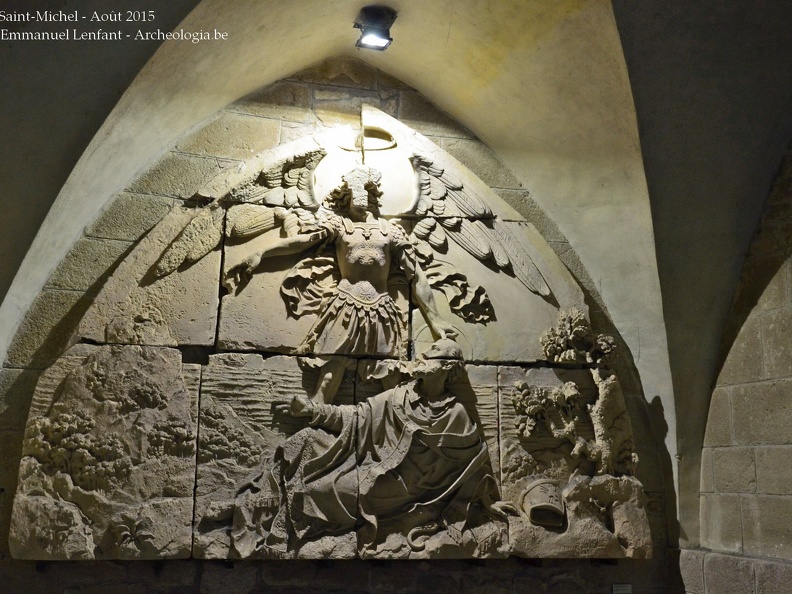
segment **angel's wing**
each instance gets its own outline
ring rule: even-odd
[[[217,204],[213,204],[199,209],[173,241],[165,250],[157,262],[154,271],[157,278],[167,276],[184,264],[190,265],[200,260],[217,246],[222,238],[224,209]]]
[[[195,215],[162,254],[155,267],[156,277],[167,276],[185,264],[189,265],[198,261],[211,251],[220,243],[223,233],[223,216],[227,207],[237,203],[244,203],[235,209],[234,216],[227,226],[226,233],[229,237],[243,239],[251,238],[282,224],[287,235],[293,235],[316,223],[321,219],[320,204],[315,196],[313,186],[313,171],[326,153],[325,149],[317,148],[270,164],[246,177],[208,205],[198,209]]]
[[[314,150],[283,159],[255,173],[230,189],[227,195],[228,200],[232,202],[257,203],[273,207],[300,208],[312,211],[318,210],[321,204],[315,197],[313,185],[313,173],[317,165],[327,153],[322,147]]]
[[[263,170],[258,174],[250,177],[230,190],[227,197],[230,201],[262,205],[270,208],[250,207],[240,206],[235,209],[235,214],[228,227],[228,237],[241,239],[250,238],[279,226],[283,227],[287,236],[292,236],[319,222],[323,217],[323,210],[315,195],[313,181],[314,170],[326,153],[325,149],[321,148],[281,160]]]
[[[529,290],[542,296],[549,296],[550,290],[545,280],[527,252],[508,227],[495,217],[490,209],[476,192],[466,187],[428,157],[415,154],[411,159],[418,177],[419,193],[414,205],[404,216],[422,217],[414,226],[413,233],[417,239],[424,241],[434,249],[444,250],[449,238],[479,260],[488,261],[498,269],[515,277]]]

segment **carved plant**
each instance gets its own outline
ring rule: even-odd
[[[127,514],[121,514],[120,519],[114,524],[110,528],[115,540],[114,541],[119,557],[123,559],[138,558],[145,548],[149,548],[151,542],[155,538],[152,532],[152,521],[148,518],[142,517],[137,517]]]
[[[600,446],[595,442],[587,440],[578,433],[578,428],[587,412],[579,390],[573,382],[567,382],[560,388],[533,386],[526,383],[517,384],[511,396],[513,405],[517,414],[516,422],[518,432],[526,439],[536,437],[537,427],[544,427],[550,435],[557,439],[569,442],[574,446],[571,454],[574,458],[583,456],[592,461],[598,461],[601,456]]]
[[[224,411],[219,407],[208,407],[201,412],[201,428],[199,442],[198,463],[206,463],[217,460],[229,459],[235,461],[242,466],[253,467],[259,462],[261,453],[254,443],[241,431],[230,424],[226,419]]]
[[[88,386],[96,400],[101,402],[106,401],[114,402],[120,405],[120,412],[125,413],[138,411],[142,409],[165,409],[168,404],[169,397],[152,377],[138,370],[132,370],[122,373],[108,376],[102,365],[92,362],[87,375]]]
[[[171,420],[156,422],[148,436],[149,449],[147,453],[151,456],[173,456],[183,458],[195,456],[195,443],[196,435],[192,428],[185,421]]]
[[[615,355],[615,343],[612,337],[601,334],[595,337],[592,333],[589,322],[585,315],[574,307],[570,312],[562,312],[559,317],[558,325],[550,329],[541,339],[544,355],[550,361],[558,363],[571,363],[605,365]]]
[[[94,422],[85,412],[77,411],[73,414],[61,413],[52,419],[45,417],[37,419],[29,425],[27,436],[27,445],[31,453],[49,473],[61,472],[70,475],[75,485],[86,490],[112,491],[125,481],[133,465],[118,437],[108,434],[96,435],[92,433]]]
[[[561,388],[551,388],[535,386],[524,383],[517,385],[512,395],[512,402],[517,414],[517,427],[520,434],[525,438],[529,438],[533,436],[538,423],[542,423],[555,438],[566,439],[574,442],[576,437],[576,424],[580,422],[581,416],[585,411],[579,390],[573,382],[568,382]]]
[[[527,476],[542,473],[546,465],[540,463],[536,460],[527,452],[512,442],[507,442],[502,471],[501,470],[504,483],[514,483],[520,479]]]

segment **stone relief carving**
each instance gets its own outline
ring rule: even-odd
[[[283,440],[263,462],[261,472],[239,490],[227,509],[214,510],[213,521],[223,518],[231,522],[230,556],[242,558],[323,558],[327,551],[345,551],[353,556],[398,558],[460,556],[489,556],[503,554],[506,540],[503,504],[497,501],[497,489],[485,441],[467,410],[447,389],[449,375],[461,371],[460,349],[451,339],[440,339],[423,360],[403,366],[409,379],[355,405],[325,405],[298,393],[277,406],[292,417],[309,419],[311,425]]]
[[[26,432],[10,537],[11,547],[16,557],[40,559],[130,559],[185,558],[190,556],[196,442],[198,366],[183,365],[179,351],[159,347],[117,346],[92,347],[77,345],[44,375],[38,386]]]
[[[505,208],[481,181],[432,144],[387,116],[365,109],[357,142],[317,136],[285,145],[220,174],[173,211],[136,246],[105,285],[80,325],[77,338],[92,343],[73,346],[42,378],[30,413],[11,536],[13,555],[28,559],[245,558],[362,558],[399,559],[526,557],[646,557],[651,548],[626,400],[611,364],[615,356],[613,339],[591,333],[581,290],[535,230]],[[182,364],[182,354],[198,345],[203,364]]]
[[[510,519],[510,538],[521,555],[543,554],[551,556],[619,556],[646,557],[651,554],[651,543],[641,485],[633,476],[638,459],[634,451],[632,428],[621,388],[615,373],[607,365],[616,357],[612,337],[592,335],[588,322],[579,311],[560,312],[558,325],[550,329],[541,340],[549,360],[577,368],[535,369],[505,368],[502,373],[501,440],[504,496],[511,499],[521,512],[519,517]],[[536,529],[541,526],[552,532],[540,541],[536,538]]]

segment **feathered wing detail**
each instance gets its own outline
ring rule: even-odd
[[[322,158],[327,154],[324,148],[316,148],[278,161],[265,167],[230,190],[227,195],[228,201],[248,203],[235,207],[233,219],[228,224],[228,236],[232,238],[245,239],[250,238],[282,225],[287,236],[298,234],[315,225],[323,218],[322,206],[315,196],[313,184],[313,173]]]
[[[200,209],[163,253],[157,262],[154,270],[157,277],[159,278],[169,275],[183,265],[197,262],[214,249],[221,242],[223,231],[223,222],[224,210],[218,205],[214,204]]]
[[[464,188],[462,183],[428,157],[415,153],[410,159],[418,177],[419,189],[419,197],[410,214],[421,216],[425,215],[446,216],[458,216],[478,218],[488,218],[493,216],[492,212],[483,200],[472,189]]]
[[[492,228],[488,230],[504,250],[511,270],[517,279],[529,290],[542,296],[549,296],[551,292],[544,278],[528,253],[513,234],[500,221],[494,220],[492,224]]]
[[[288,237],[306,232],[320,223],[326,216],[325,210],[321,209],[314,211],[301,208],[271,207],[245,204],[233,207],[229,212],[229,221],[227,227],[227,236],[235,239],[246,240],[281,226]]]
[[[497,219],[481,197],[473,189],[466,187],[450,173],[427,156],[416,154],[411,159],[418,180],[419,194],[415,203],[405,216],[422,217],[414,226],[413,234],[433,248],[444,251],[449,238],[477,259],[517,278],[527,289],[541,296],[550,296],[550,289],[528,252],[504,223]]]
[[[316,148],[275,162],[247,177],[220,196],[215,196],[210,204],[200,209],[171,244],[165,250],[155,266],[155,274],[159,278],[169,275],[183,265],[197,262],[218,245],[223,236],[223,217],[228,204],[243,203],[231,209],[226,232],[228,237],[241,240],[249,239],[279,226],[283,227],[287,235],[292,236],[318,224],[323,217],[321,206],[313,192],[313,171],[327,152],[324,148]]]
[[[241,182],[229,191],[228,199],[235,202],[258,203],[273,207],[299,208],[314,211],[319,209],[320,203],[315,196],[313,186],[313,173],[317,165],[326,154],[326,150],[322,148],[313,150],[280,160]]]

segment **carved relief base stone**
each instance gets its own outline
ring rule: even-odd
[[[193,502],[199,366],[181,364],[181,354],[176,350],[153,347],[119,346],[92,347],[77,344],[42,376],[35,394],[28,423],[10,533],[10,544],[14,557],[28,559],[142,559],[187,558],[190,554]]]

